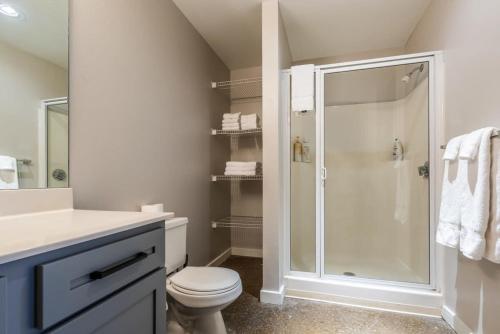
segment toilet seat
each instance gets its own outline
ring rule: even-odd
[[[196,308],[209,307],[221,305],[234,301],[242,292],[242,287],[239,275],[234,271],[226,268],[210,267],[188,267],[175,274],[167,280],[167,291],[169,295],[177,301],[185,306]]]

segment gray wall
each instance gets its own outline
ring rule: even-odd
[[[221,169],[229,153],[224,142],[209,136],[209,129],[220,122],[220,114],[229,110],[228,100],[210,88],[210,81],[228,80],[230,72],[170,0],[90,0],[80,1],[72,0],[70,12],[70,182],[74,189],[75,207],[79,209],[138,210],[141,204],[163,202],[167,210],[190,219],[188,230],[188,249],[193,265],[203,265],[230,246],[229,230],[211,230],[209,218],[229,214],[229,201],[225,201],[228,187],[211,185],[209,176],[216,167]]]
[[[496,0],[441,0],[432,2],[407,44],[407,52],[419,52],[431,50],[443,50],[445,58],[445,134],[447,139],[485,126],[500,126],[500,53],[500,2]],[[500,333],[500,265],[485,260],[479,261],[470,261],[447,247],[445,254],[444,283],[445,305],[453,311],[476,333]]]

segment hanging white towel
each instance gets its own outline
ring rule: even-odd
[[[19,189],[19,184],[17,168],[17,161],[15,158],[7,156],[0,156],[0,190],[11,189]]]
[[[458,169],[456,178],[450,183],[449,176],[450,163],[458,158],[459,152],[464,136],[460,136],[452,139],[447,144],[445,153],[443,154],[444,166],[444,173],[443,178],[439,219],[436,235],[436,241],[443,245],[454,248],[458,247],[460,238],[461,207],[464,201],[464,192],[468,186],[467,179],[467,161],[459,161]]]
[[[491,197],[490,216],[486,233],[486,243],[485,258],[492,262],[500,264],[500,139],[496,138],[492,139],[491,148],[492,155],[491,158],[491,171],[492,175],[491,180]]]
[[[306,64],[308,65],[291,66],[291,73],[292,107],[292,111],[299,112],[314,110],[314,64]]]
[[[409,219],[410,199],[410,185],[409,162],[406,160],[399,160],[394,162],[394,167],[396,170],[396,191],[395,206],[394,219],[402,224],[408,223]]]
[[[477,159],[477,179],[474,192],[467,200],[471,202],[463,205],[461,214],[460,249],[465,257],[475,260],[479,260],[485,255],[485,233],[488,225],[490,200],[490,174],[491,156],[490,152],[491,144],[491,136],[495,128],[489,127],[474,131],[466,136],[460,150],[460,159],[467,161],[471,161]],[[468,191],[470,194],[470,186]]]

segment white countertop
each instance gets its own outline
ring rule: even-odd
[[[50,211],[0,217],[0,264],[9,262],[57,249],[106,236],[167,219],[172,217],[172,213],[153,213],[110,211],[99,211],[64,209],[66,210]]]

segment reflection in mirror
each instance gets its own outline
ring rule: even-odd
[[[11,0],[1,1],[0,16],[0,189],[44,188],[49,187],[68,187],[69,172],[68,167],[68,19],[68,0]]]

